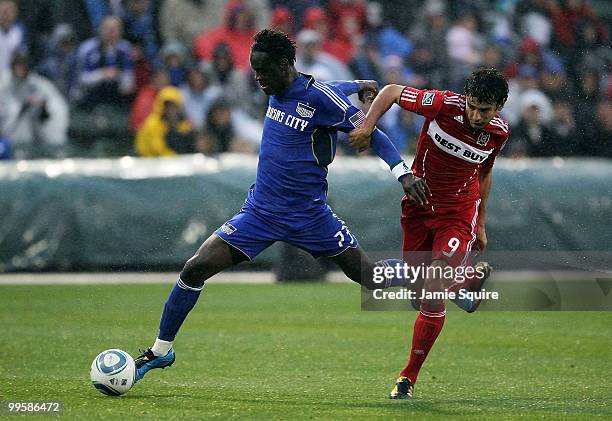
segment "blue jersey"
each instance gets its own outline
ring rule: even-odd
[[[258,209],[268,213],[281,214],[309,214],[326,208],[328,166],[335,157],[338,130],[348,131],[359,126],[366,117],[363,112],[351,104],[346,95],[333,85],[315,80],[312,76],[300,74],[291,86],[281,94],[270,96],[264,124],[256,181],[248,201]]]
[[[256,181],[240,211],[215,231],[217,235],[251,260],[276,241],[282,241],[303,249],[315,257],[324,256],[331,257],[339,255],[348,249],[358,247],[358,241],[340,217],[326,204],[327,192],[327,168],[335,156],[338,130],[348,131],[360,126],[365,118],[364,113],[350,104],[345,93],[358,92],[359,84],[353,81],[320,82],[307,75],[300,74],[291,86],[281,94],[270,97],[265,119]],[[376,129],[372,134],[371,147],[392,169],[404,164],[399,153],[385,134]]]

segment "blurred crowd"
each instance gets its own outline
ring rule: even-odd
[[[197,152],[212,155],[228,151],[257,153],[268,99],[254,83],[248,60],[252,36],[262,27],[273,27],[287,33],[297,41],[297,69],[322,80],[375,79],[382,85],[391,83],[462,92],[464,78],[475,68],[484,66],[502,69],[510,83],[510,97],[501,114],[511,123],[512,137],[504,153],[509,157],[574,156],[612,157],[612,85],[610,35],[612,11],[607,0],[236,0],[0,0],[0,159],[16,159],[75,156],[98,157],[133,155],[153,157]],[[401,151],[412,152],[419,134],[421,118],[393,106],[380,123]]]

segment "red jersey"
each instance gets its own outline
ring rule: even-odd
[[[508,123],[497,115],[481,130],[472,130],[466,113],[465,96],[448,91],[421,90],[405,86],[398,103],[403,109],[423,115],[426,119],[419,138],[416,154],[412,166],[414,174],[425,179],[432,194],[430,201],[433,208],[472,204],[479,196],[479,172],[482,167],[491,168],[497,155],[505,145],[509,135]]]

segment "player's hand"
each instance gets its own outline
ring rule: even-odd
[[[485,227],[483,226],[479,226],[476,243],[476,247],[475,247],[478,254],[483,254],[486,249],[488,241],[487,239]]]
[[[371,80],[359,80],[355,81],[359,84],[359,89],[358,94],[359,100],[363,103],[369,102],[371,103],[374,99],[378,93],[378,82]]]
[[[411,173],[403,176],[399,178],[401,184],[407,197],[412,200],[419,204],[424,205],[429,203],[428,200],[431,195],[429,188],[425,180]]]
[[[369,148],[370,146],[372,132],[373,132],[375,128],[362,127],[351,130],[349,133],[349,143],[356,151],[361,152]]]

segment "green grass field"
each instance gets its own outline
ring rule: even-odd
[[[153,371],[127,394],[118,398],[103,396],[90,385],[88,368],[95,355],[106,348],[119,347],[133,354],[152,342],[170,285],[42,286],[0,286],[0,325],[4,334],[0,346],[0,400],[61,401],[64,405],[63,417],[85,419],[202,419],[213,418],[304,419],[439,419],[460,418],[512,419],[516,418],[575,419],[612,418],[612,313],[586,312],[483,312],[470,315],[456,311],[448,313],[445,327],[424,366],[412,401],[389,401],[388,394],[408,355],[414,312],[360,312],[358,287],[344,284],[262,285],[209,284],[176,341],[177,361],[171,369]]]

